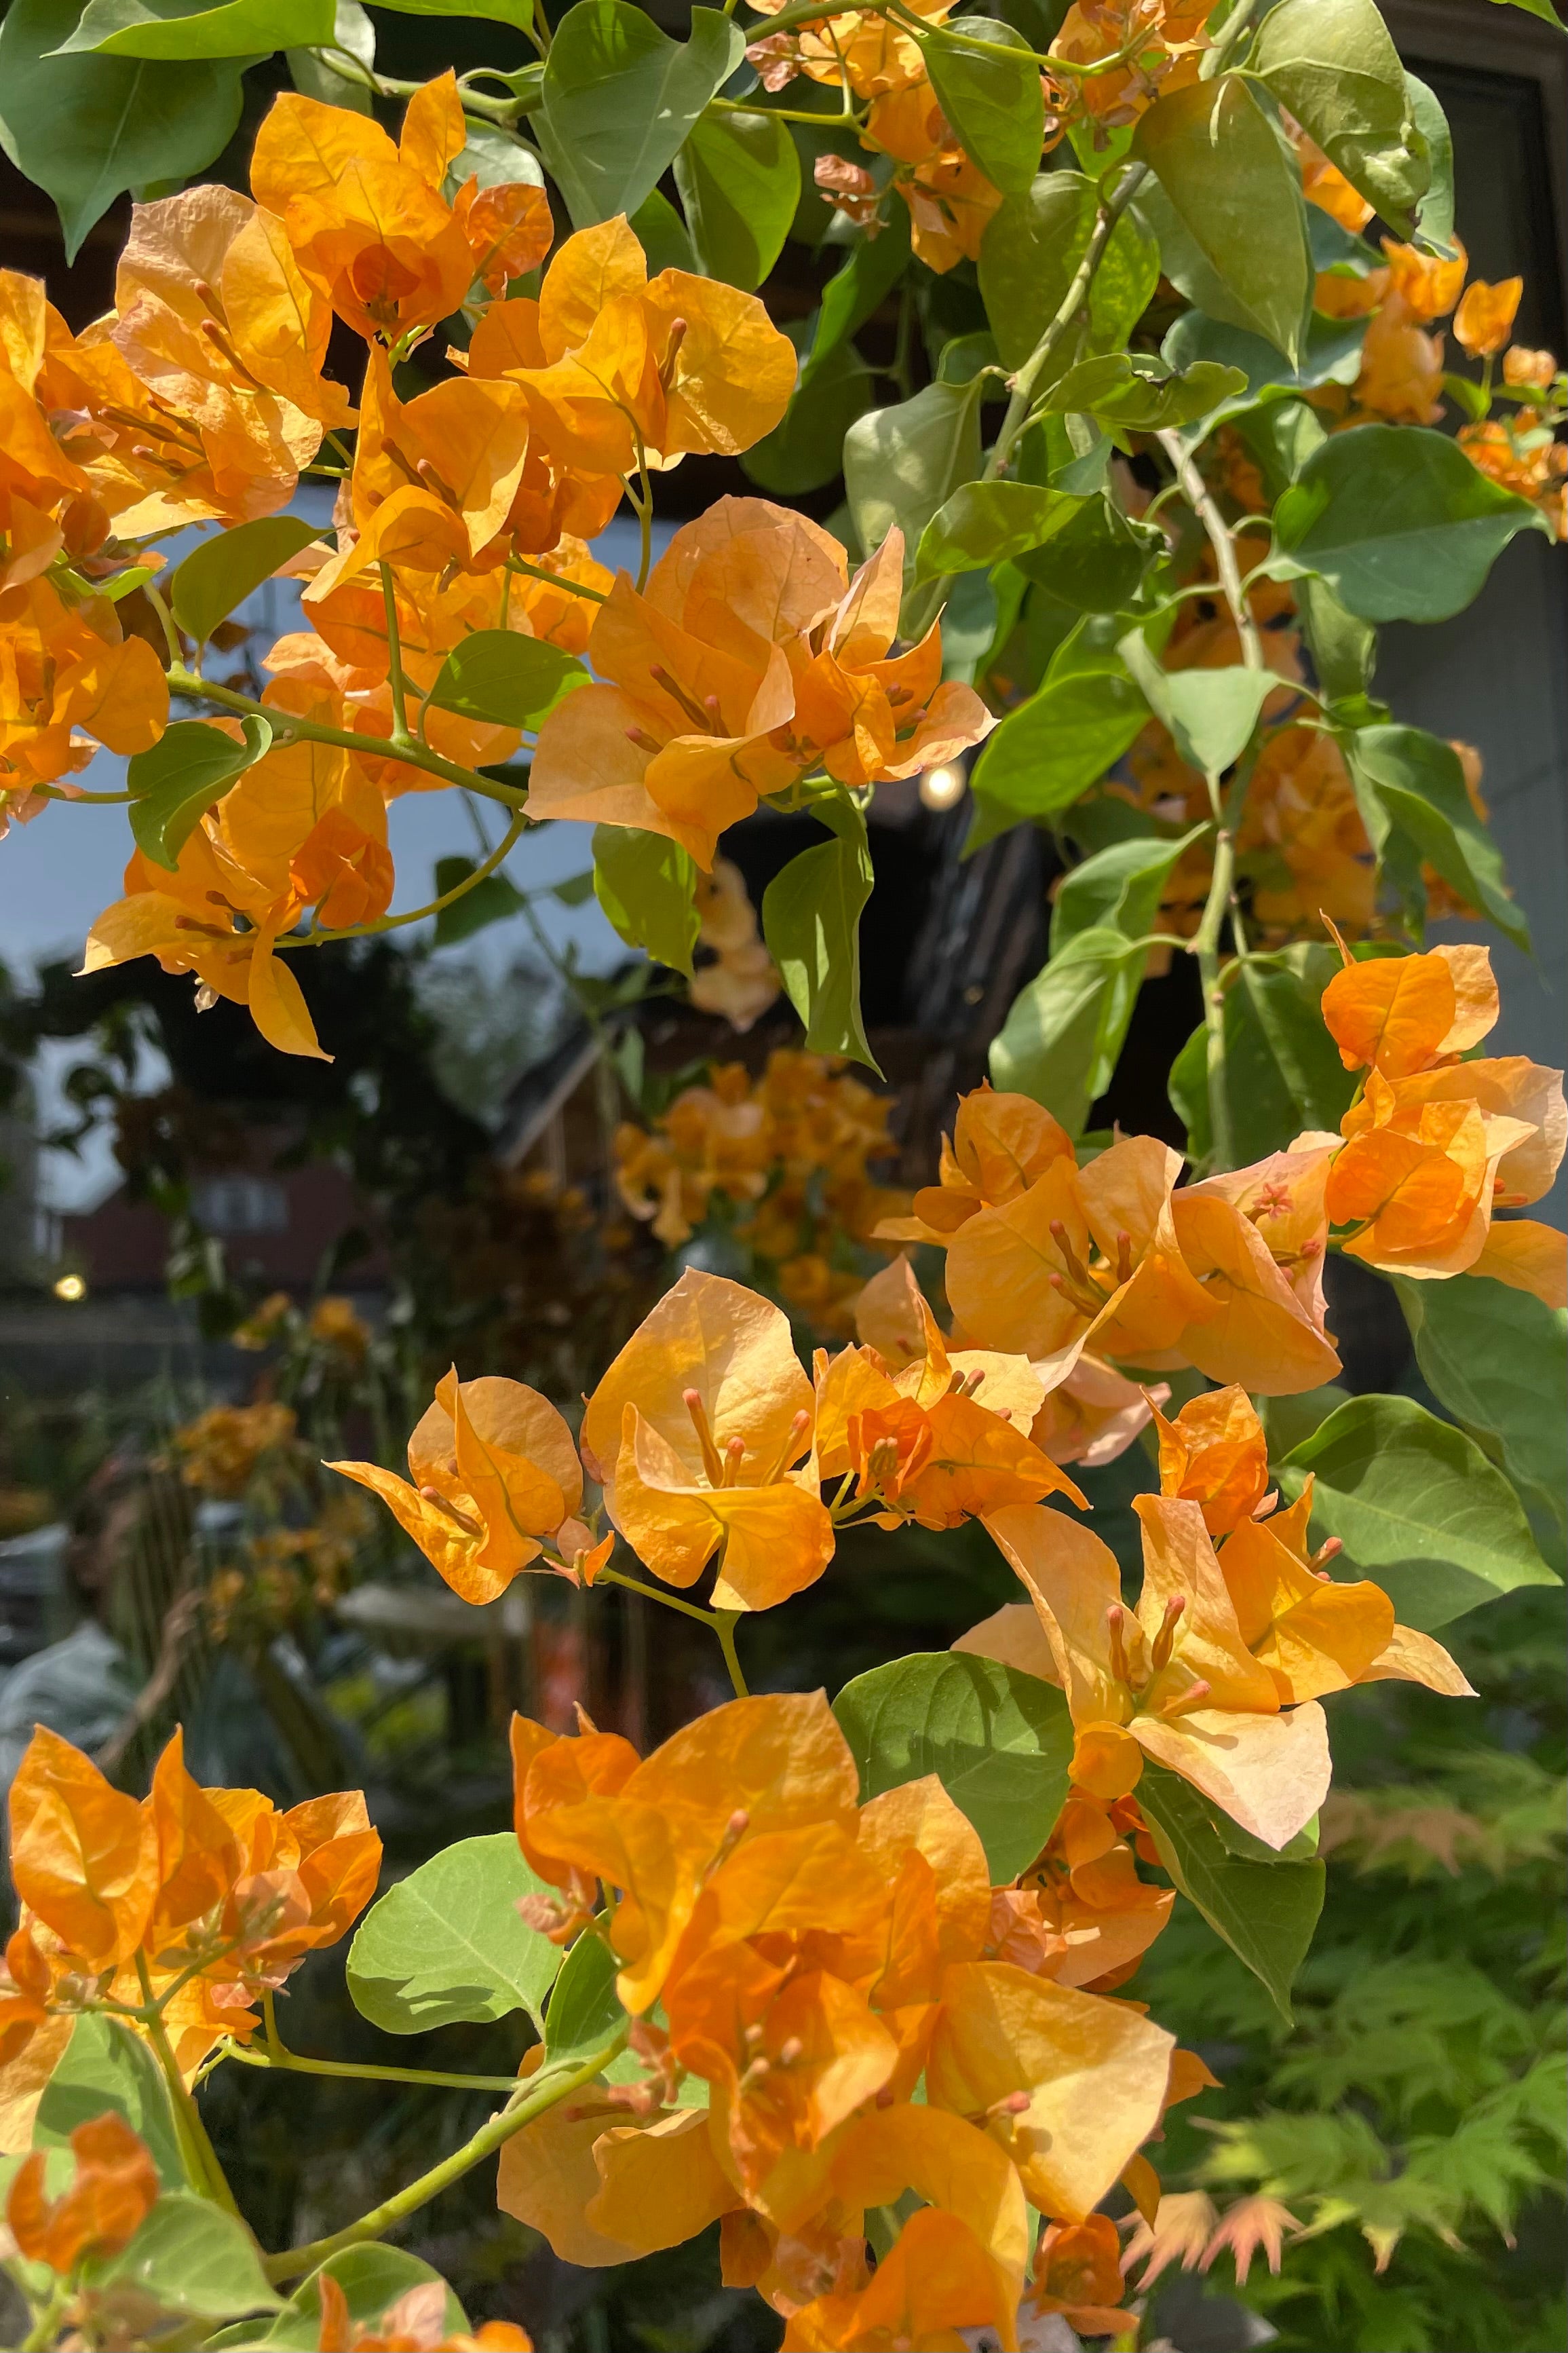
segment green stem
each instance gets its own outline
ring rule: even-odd
[[[395,759],[440,778],[444,782],[481,795],[516,811],[523,803],[517,790],[449,761],[411,740],[401,744],[390,739],[330,727],[292,712],[280,712],[246,695],[209,683],[181,667],[170,669],[167,679],[172,693],[207,701],[241,715],[258,715],[269,721],[279,737],[310,740],[342,747],[360,754]]]
[[[1013,448],[1029,414],[1037,386],[1055,352],[1074,323],[1087,298],[1115,227],[1147,175],[1147,167],[1138,163],[1127,167],[1113,195],[1102,196],[1085,253],[1058,311],[1027,361],[1017,373],[1004,421],[982,479],[995,480],[1010,459]]]
[[[144,2001],[146,2033],[168,2088],[177,2134],[184,2146],[187,2163],[196,2187],[206,2197],[241,2221],[240,2211],[208,2135],[195,2097],[184,2082],[159,2009],[154,2004],[150,1976],[144,1956],[139,1951],[134,1959]]]
[[[600,605],[607,602],[607,593],[563,577],[514,555],[506,559],[506,570],[539,580]]]
[[[400,636],[395,609],[395,582],[390,564],[383,559],[378,565],[382,586],[387,634],[392,714],[392,741],[401,751],[415,741],[406,717],[406,691],[402,664]]]
[[[734,1611],[713,1611],[711,1615],[715,1630],[736,1696],[743,1699],[750,1695],[738,1659],[734,1636],[734,1629],[742,1613]]]
[[[311,2270],[346,2248],[377,2238],[429,2201],[498,2149],[518,2131],[598,2076],[626,2044],[624,2032],[614,2038],[587,2060],[562,2073],[520,2085],[510,2102],[455,2152],[352,2224],[329,2236],[264,2259],[266,2274],[275,2283]]]
[[[377,935],[417,923],[437,914],[488,879],[498,869],[515,844],[528,820],[521,809],[514,817],[504,839],[487,859],[450,890],[425,906],[395,915],[388,915],[341,930],[313,928],[305,934],[286,934],[274,941],[275,951],[290,952],[359,937]]]
[[[1224,986],[1220,955],[1222,930],[1228,914],[1237,954],[1246,951],[1243,920],[1236,888],[1236,842],[1251,769],[1243,764],[1237,788],[1222,801],[1217,776],[1205,778],[1215,826],[1212,878],[1194,950],[1198,961],[1208,1039],[1206,1073],[1212,1143],[1210,1167],[1225,1171],[1236,1166],[1234,1134],[1227,1091]],[[1188,449],[1175,432],[1163,431],[1155,436],[1173,465],[1180,490],[1209,540],[1220,586],[1238,635],[1243,666],[1256,671],[1266,668],[1260,634],[1240,576],[1233,534]]]
[[[184,664],[184,650],[168,606],[157,586],[150,580],[142,584],[143,594],[157,614],[164,637],[172,662],[178,667]]]
[[[22,2353],[43,2353],[56,2344],[64,2311],[73,2293],[68,2278],[56,2277],[48,2299],[37,2311],[34,2326],[22,2343]]]
[[[398,2083],[434,2087],[510,2092],[515,2088],[516,2077],[479,2075],[321,2060],[277,2048],[269,2051],[244,2046],[229,2042],[223,2048],[224,2057],[246,2065],[328,2077]]]
[[[595,1583],[613,1583],[659,1603],[681,1614],[716,1628],[718,1614],[701,1605],[685,1601],[653,1586],[605,1566],[599,1572]]]

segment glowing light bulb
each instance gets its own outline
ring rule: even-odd
[[[87,1296],[87,1282],[79,1273],[66,1273],[58,1278],[53,1285],[54,1295],[63,1302],[73,1303],[79,1302]]]
[[[960,764],[944,764],[922,772],[919,783],[919,797],[924,807],[940,812],[952,808],[963,796],[966,786],[965,772]]]

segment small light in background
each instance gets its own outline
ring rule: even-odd
[[[73,1303],[79,1302],[86,1297],[88,1288],[86,1281],[80,1274],[72,1272],[62,1275],[53,1284],[53,1294],[63,1302]]]
[[[924,807],[934,811],[944,811],[954,807],[965,791],[966,780],[964,768],[959,764],[944,764],[922,772],[919,781],[919,797]]]

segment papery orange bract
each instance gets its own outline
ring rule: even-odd
[[[602,683],[570,697],[545,721],[532,770],[531,801],[542,815],[584,817],[668,834],[710,868],[719,833],[820,764],[836,781],[855,786],[909,776],[980,739],[994,723],[969,687],[942,680],[939,628],[904,656],[889,658],[898,628],[902,553],[896,533],[848,584],[842,547],[806,519],[759,500],[725,499],[677,533],[640,596],[623,576],[594,623],[588,655]]]
[[[411,132],[405,154],[374,121],[287,90],[277,98],[256,135],[250,181],[257,202],[279,219],[300,272],[349,325],[370,340],[382,335],[388,343],[433,325],[459,308],[476,271],[468,239],[439,190],[454,137],[463,144],[462,118],[449,72],[410,101]],[[423,119],[449,94],[457,122],[437,132]]]
[[[447,2332],[447,2313],[449,2293],[445,2282],[433,2278],[406,2290],[373,2322],[356,2322],[340,2282],[324,2269],[313,2284],[320,2296],[321,2319],[317,2344],[318,2353],[532,2353],[533,2340],[525,2330],[510,2322],[486,2322],[476,2334]]]
[[[0,592],[0,792],[25,795],[84,765],[99,744],[127,755],[150,749],[163,733],[169,714],[168,689],[157,657],[142,638],[123,637],[112,605],[101,600],[68,607],[51,583],[39,577]]]
[[[1487,948],[1465,945],[1360,965],[1347,964],[1323,992],[1323,1016],[1348,1067],[1370,1064],[1363,1094],[1341,1121],[1346,1143],[1332,1163],[1324,1200],[1331,1220],[1352,1229],[1341,1244],[1347,1253],[1422,1280],[1483,1271],[1559,1305],[1568,1292],[1568,1255],[1555,1231],[1527,1220],[1495,1226],[1494,1209],[1529,1205],[1550,1188],[1568,1138],[1560,1073],[1516,1057],[1464,1060],[1498,1018],[1499,1000]]]
[[[986,1525],[1030,1595],[1050,1643],[1077,1733],[1072,1778],[1092,1795],[1112,1800],[1135,1788],[1145,1754],[1187,1778],[1265,1843],[1281,1848],[1316,1810],[1329,1784],[1329,1760],[1322,1711],[1311,1703],[1281,1715],[1275,1678],[1247,1649],[1198,1505],[1180,1499],[1144,1496],[1134,1499],[1143,1533],[1144,1582],[1137,1609],[1123,1610],[1115,1556],[1089,1530],[1041,1505],[993,1514]]]
[[[144,1935],[157,1884],[157,1852],[145,1813],[135,1799],[115,1789],[82,1752],[45,1726],[37,1726],[27,1745],[9,1793],[12,1880],[21,1902],[89,1971],[111,1969],[136,1951]]]
[[[977,261],[985,229],[1003,202],[1003,195],[968,154],[946,121],[929,82],[922,81],[873,99],[863,131],[863,144],[895,159],[892,185],[909,210],[911,248],[918,259],[939,275],[950,270],[961,260]]]
[[[533,1851],[624,1890],[615,1918],[614,1943],[623,1959],[621,1995],[627,2007],[640,2012],[656,1999],[702,1884],[722,1854],[742,1852],[746,1839],[808,1820],[852,1828],[858,1782],[850,1754],[820,1694],[736,1700],[676,1734],[618,1785],[613,1799],[591,1797],[536,1807],[531,1759],[521,1800],[528,1841]]]
[[[1197,79],[1207,37],[1205,28],[1210,12],[1200,0],[1075,0],[1051,45],[1049,55],[1084,66],[1105,64],[1115,58],[1123,60],[1106,70],[1071,82],[1077,101],[1093,121],[1110,127],[1134,121],[1160,94],[1185,87]]]
[[[160,2195],[159,2177],[149,2148],[119,2114],[111,2111],[74,2127],[69,2137],[76,2166],[72,2186],[51,2202],[45,2189],[47,2153],[39,2148],[25,2157],[12,2181],[5,2203],[5,2221],[18,2252],[28,2262],[43,2263],[61,2278],[72,2274],[84,2258],[113,2256],[130,2243]]]
[[[549,264],[537,301],[523,297],[492,306],[475,335],[468,361],[473,376],[505,376],[525,393],[535,433],[556,467],[600,474],[627,475],[644,452],[657,464],[692,450],[735,455],[777,424],[794,386],[796,357],[788,339],[773,327],[760,299],[719,281],[668,269],[648,280],[644,249],[623,216],[569,237]]]
[[[1033,2281],[1025,2299],[1024,2313],[1029,2316],[1058,2313],[1080,2334],[1124,2334],[1136,2325],[1135,2317],[1122,2307],[1124,2292],[1121,2264],[1121,2242],[1117,2225],[1109,2216],[1094,2213],[1079,2222],[1047,2225],[1037,2252]]]
[[[1122,1818],[1137,1810],[1126,1799],[1110,1807],[1075,1788],[1069,1794],[1045,1852],[1018,1887],[994,1892],[984,1958],[1015,1965],[1066,1987],[1109,1992],[1124,1981],[1167,1924],[1174,1905],[1174,1891],[1140,1880]],[[998,1645],[982,1649],[984,1655],[996,1656]],[[1006,1605],[1031,1617],[1026,1605]],[[968,1638],[956,1648],[975,1647]]]
[[[787,1319],[773,1303],[732,1282],[689,1268],[615,1359],[588,1399],[582,1432],[585,1458],[603,1482],[610,1515],[644,1562],[669,1583],[690,1585],[717,1551],[721,1553],[714,1601],[723,1608],[765,1609],[815,1580],[833,1554],[832,1526],[809,1472],[791,1471],[810,1445],[812,1388],[795,1354]]]
[[[993,2330],[1001,2348],[1016,2348],[1015,2298],[1008,2296],[982,2242],[962,2220],[942,2210],[928,2207],[912,2213],[868,2285],[858,2293],[816,2298],[790,2316],[783,2342],[784,2353],[853,2353],[900,2346],[922,2348],[922,2353],[961,2353],[972,2328]]]
[[[1246,1391],[1235,1386],[1200,1395],[1184,1405],[1172,1422],[1157,1415],[1161,1493],[1198,1502],[1210,1535],[1223,1535],[1256,1513],[1268,1487],[1268,1445],[1263,1428]]]
[[[1173,2039],[1127,2007],[1074,1990],[1005,1963],[975,1962],[949,1968],[942,1980],[943,2007],[927,2065],[928,2097],[962,2115],[985,2116],[987,2132],[1010,2154],[1031,2203],[1047,2214],[1079,2220],[1106,2194],[1138,2146],[1159,2125]],[[1028,2094],[1026,2106],[1008,2105],[1020,2093]]]
[[[438,1384],[435,1399],[408,1440],[409,1482],[373,1463],[341,1461],[326,1465],[379,1495],[447,1584],[465,1599],[480,1605],[497,1598],[521,1571],[542,1560],[544,1566],[574,1577],[584,1556],[598,1563],[588,1531],[576,1517],[583,1493],[582,1470],[570,1430],[559,1411],[537,1392],[521,1383],[491,1377],[459,1384],[454,1366]],[[543,1560],[544,1542],[557,1546],[557,1556]]]
[[[1219,1564],[1243,1639],[1273,1676],[1282,1705],[1308,1700],[1370,1680],[1413,1680],[1451,1696],[1472,1695],[1467,1680],[1446,1651],[1432,1637],[1396,1625],[1393,1603],[1380,1587],[1369,1580],[1341,1584],[1314,1565],[1305,1547],[1311,1504],[1310,1479],[1300,1500],[1288,1510],[1238,1525],[1219,1547]]]
[[[1477,279],[1466,290],[1454,314],[1453,327],[1456,339],[1471,356],[1493,355],[1508,343],[1523,290],[1523,279],[1515,277],[1493,285]]]

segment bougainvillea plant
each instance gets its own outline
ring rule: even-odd
[[[321,943],[397,925],[386,805],[415,789],[494,804],[505,831],[436,903],[453,904],[552,818],[592,820],[597,894],[626,938],[688,974],[701,925],[724,955],[722,834],[764,803],[823,826],[763,896],[762,939],[816,1053],[867,1060],[856,948],[876,789],[972,755],[973,843],[1034,821],[1074,845],[1044,968],[1020,996],[927,1186],[907,1205],[862,1198],[880,1115],[835,1081],[860,1234],[905,1250],[858,1293],[853,1340],[803,1365],[780,1307],[737,1282],[689,1268],[598,1378],[575,1430],[543,1395],[471,1367],[443,1378],[399,1469],[349,1461],[452,1589],[480,1604],[525,1571],[630,1588],[711,1628],[736,1694],[643,1757],[620,1735],[513,1721],[514,1832],[454,1844],[375,1901],[381,1846],[358,1794],[294,1807],[194,1781],[175,1735],[140,1799],[39,1730],[10,1798],[16,1927],[0,2004],[9,2270],[34,2310],[31,2342],[500,2346],[413,2256],[365,2248],[498,2152],[500,2202],[576,2264],[614,2264],[719,2225],[723,2277],[768,2299],[792,2348],[1015,2347],[1051,2327],[1131,2337],[1112,2209],[1158,2216],[1161,2116],[1213,2079],[1123,1989],[1179,1900],[1196,1905],[1284,2013],[1319,1911],[1332,1695],[1380,1677],[1468,1694],[1438,1630],[1500,1592],[1552,1579],[1562,1513],[1509,1399],[1550,1367],[1564,1295],[1562,1235],[1516,1213],[1549,1190],[1565,1142],[1561,1075],[1484,1048],[1500,1010],[1485,946],[1424,944],[1427,921],[1459,911],[1525,937],[1486,824],[1476,755],[1400,722],[1373,695],[1377,625],[1459,613],[1517,533],[1563,534],[1563,373],[1510,338],[1521,285],[1466,282],[1441,108],[1402,67],[1373,0],[1110,0],[1004,19],[931,0],[693,11],[679,41],[625,0],[488,0],[534,61],[400,84],[378,71],[371,20],[332,1],[15,0],[0,30],[0,137],[58,201],[73,250],[119,189],[141,189],[110,315],[73,335],[29,279],[0,280],[0,784],[7,818],[68,823],[72,801],[122,801],[135,842],[121,896],[92,926],[88,968],[151,954],[290,1053],[321,1054],[295,965]],[[348,1990],[387,2034],[521,2012],[537,2039],[480,2129],[365,2215],[310,2244],[263,2251],[236,2207],[200,2109],[214,2068],[321,2068],[449,2087],[452,2076],[293,2053],[276,2016],[290,1972],[355,1925]],[[847,1525],[948,1530],[973,1519],[995,1541],[1021,1594],[955,1643],[817,1694],[746,1691],[745,1622],[821,1578]],[[798,1106],[785,1069],[755,1096],[725,1077],[621,1158],[627,1199],[676,1232],[715,1189],[744,1199]],[[1205,1018],[1171,1076],[1189,1145],[1089,1131],[1146,973],[1192,955]],[[1409,1398],[1347,1396],[1324,1303],[1331,1251],[1394,1284],[1445,1419]],[[1075,1479],[1141,1439],[1159,1462],[1131,1594]],[[721,498],[653,559],[653,477],[692,452],[740,458],[763,496]],[[230,616],[275,575],[303,584],[258,697],[214,674]],[[189,185],[234,132],[244,71],[280,47],[291,61],[237,188]],[[792,338],[759,293],[791,234],[824,241],[819,307]],[[611,576],[589,544],[625,504],[641,531],[637,569]],[[773,984],[748,926],[718,987],[746,1006]],[[854,340],[879,312],[899,322],[885,406]],[[122,793],[75,781],[99,746],[130,759]],[[844,477],[831,528],[778,503]],[[330,523],[289,512],[304,480],[336,485]]]

